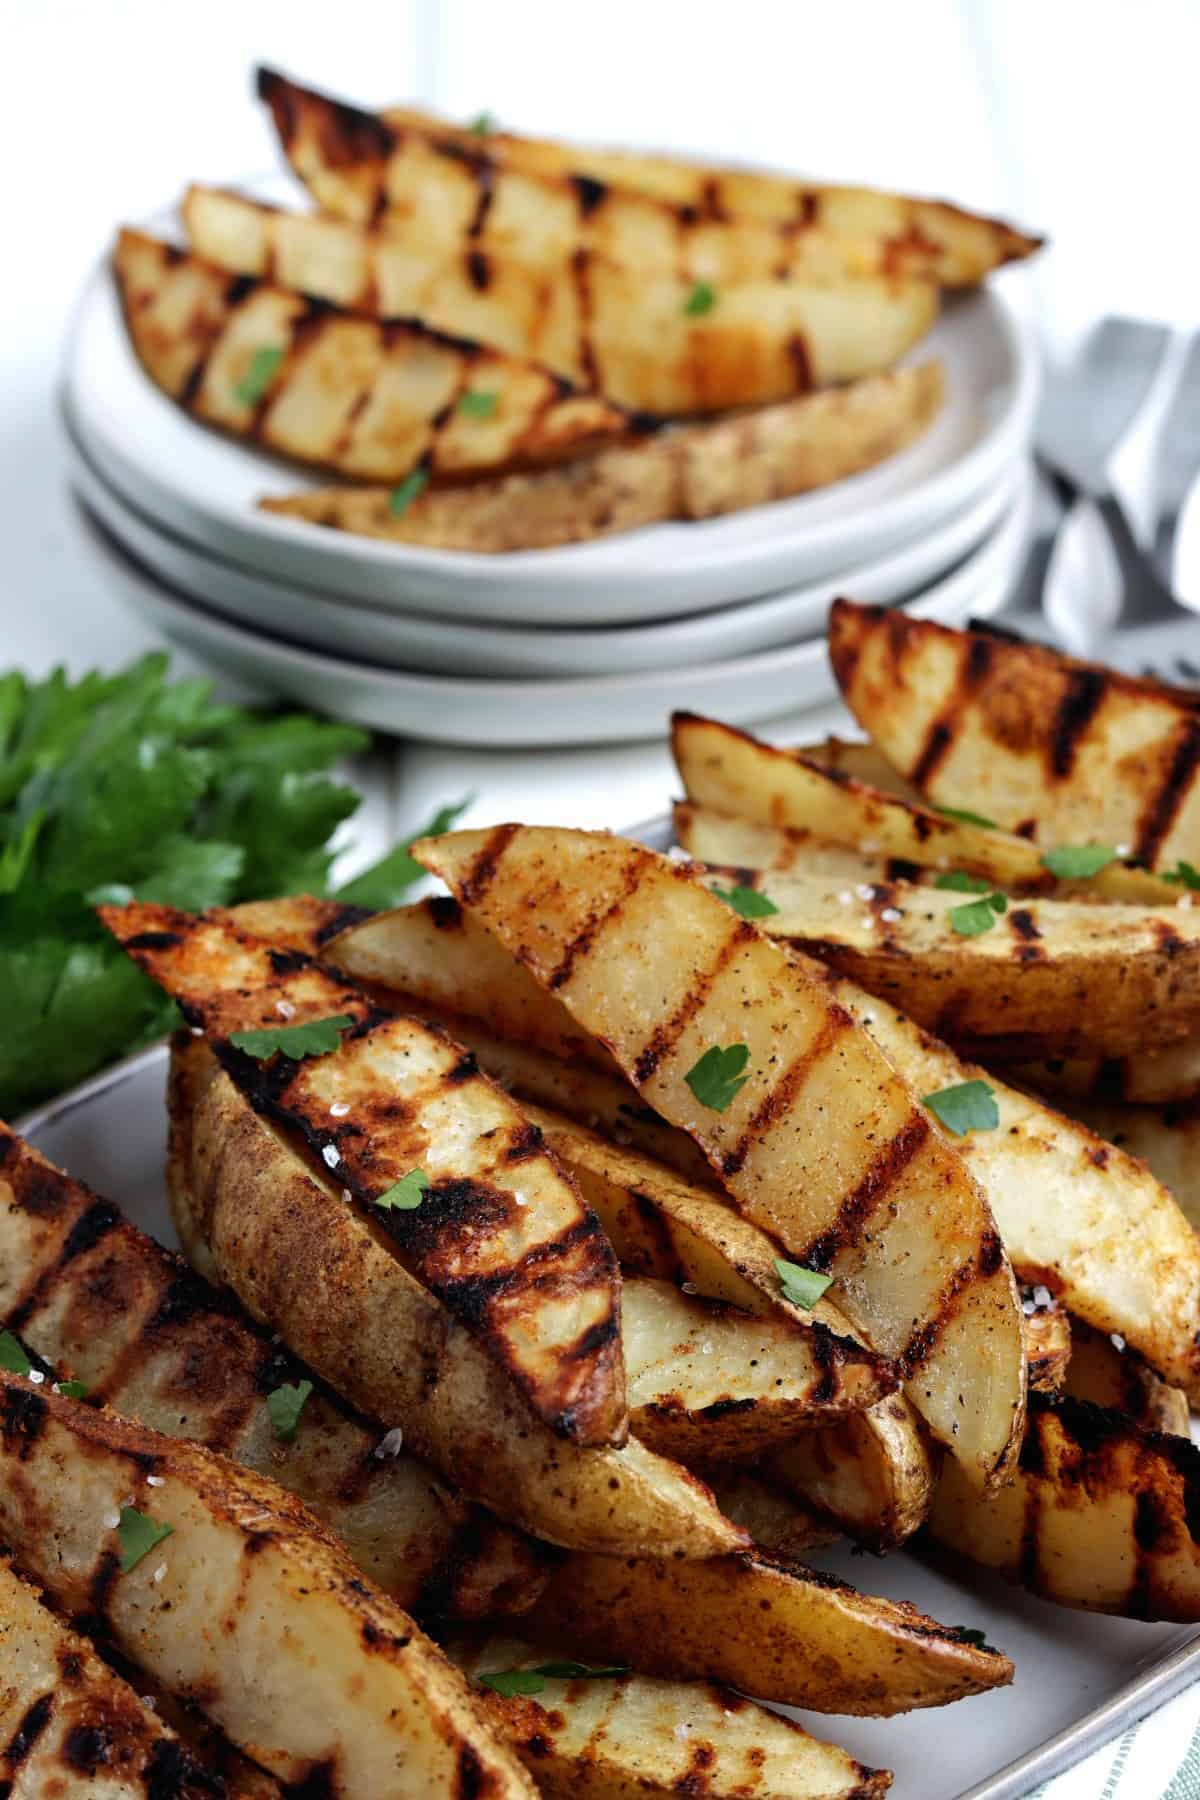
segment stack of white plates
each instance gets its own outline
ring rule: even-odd
[[[148,382],[129,347],[107,268],[100,268],[83,298],[69,352],[63,399],[74,486],[96,522],[102,564],[121,600],[212,664],[306,705],[398,734],[460,744],[521,745],[615,741],[662,734],[671,708],[682,706],[748,724],[828,699],[833,689],[823,644],[824,615],[834,594],[898,605],[951,624],[1001,607],[1026,549],[1030,507],[1029,443],[1037,389],[1036,360],[1025,327],[994,288],[954,300],[916,356],[940,356],[947,376],[947,405],[917,444],[870,471],[810,495],[700,523],[660,525],[593,543],[493,557],[386,544],[258,511],[255,500],[303,485],[294,468],[197,425]]]

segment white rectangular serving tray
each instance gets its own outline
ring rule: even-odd
[[[945,1624],[974,1627],[1015,1659],[1016,1680],[1009,1689],[897,1719],[871,1720],[795,1713],[816,1736],[836,1741],[865,1763],[895,1770],[894,1800],[1016,1800],[1093,1750],[1200,1677],[1200,1630],[1083,1615],[1052,1606],[973,1569],[903,1550],[881,1560],[842,1546],[812,1559],[863,1589],[910,1601]],[[177,1246],[164,1192],[166,1046],[159,1044],[133,1056],[27,1117],[18,1127],[44,1154],[120,1205],[133,1221],[164,1243]],[[636,833],[645,841],[666,842],[665,820]]]

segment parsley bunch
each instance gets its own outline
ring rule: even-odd
[[[165,1032],[176,1017],[173,1006],[107,935],[91,912],[96,901],[152,900],[190,909],[327,889],[333,831],[358,807],[359,795],[328,773],[342,756],[365,749],[369,739],[356,729],[303,714],[263,714],[215,703],[207,680],[169,680],[167,656],[153,653],[113,677],[94,672],[73,683],[61,668],[39,683],[14,672],[0,677],[0,1082],[0,1115],[10,1116]],[[352,886],[365,905],[394,901],[414,865],[402,850]]]

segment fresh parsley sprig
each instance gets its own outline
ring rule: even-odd
[[[1200,890],[1200,872],[1190,862],[1180,859],[1174,870],[1162,872],[1161,878],[1168,883],[1183,886],[1190,890]]]
[[[942,817],[955,822],[971,825],[991,830],[1000,829],[994,821],[972,811],[937,804],[935,809]]]
[[[683,311],[685,316],[694,317],[705,316],[713,310],[717,302],[716,288],[709,281],[700,280],[693,285],[684,304]]]
[[[938,875],[934,884],[935,888],[945,891],[952,891],[982,894],[990,891],[992,885],[988,880],[960,870],[951,870]]]
[[[391,491],[389,504],[392,515],[396,517],[403,516],[413,502],[428,486],[429,478],[428,471],[422,467],[417,467]]]

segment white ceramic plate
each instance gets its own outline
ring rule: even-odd
[[[977,1571],[922,1561],[902,1552],[885,1559],[862,1558],[843,1548],[813,1559],[863,1589],[911,1602],[948,1625],[967,1624],[1014,1656],[1017,1678],[1011,1688],[949,1706],[884,1721],[795,1714],[814,1735],[839,1742],[862,1762],[895,1770],[894,1800],[1010,1800],[1112,1735],[1200,1674],[1200,1640],[1193,1630],[1076,1614],[1045,1604]],[[157,1046],[60,1099],[22,1127],[44,1153],[114,1201],[141,1227],[165,1243],[176,1244],[164,1194],[166,1050]],[[1068,1739],[1039,1758],[1034,1748],[1061,1731]]]
[[[804,588],[658,624],[554,630],[455,622],[373,607],[248,571],[200,549],[149,520],[106,483],[75,440],[67,420],[72,482],[95,516],[146,568],[183,594],[229,618],[317,650],[402,670],[491,677],[571,677],[674,669],[757,653],[821,633],[831,600],[843,590],[866,602],[884,604],[908,598],[967,558],[987,558],[991,533],[1014,507],[1027,467],[919,540],[874,561]]]
[[[686,706],[742,725],[766,719],[829,699],[834,689],[823,638],[755,656],[682,669],[564,680],[460,679],[389,670],[308,650],[219,617],[157,581],[96,524],[93,530],[101,567],[117,599],[175,640],[220,669],[324,713],[408,738],[489,747],[618,742],[663,735],[672,709]],[[962,624],[970,615],[987,616],[1002,607],[1027,544],[1032,486],[1027,482],[1017,503],[980,554],[929,590],[907,610],[949,624]]]
[[[913,357],[941,356],[947,372],[947,401],[936,423],[919,442],[875,469],[819,492],[699,524],[666,524],[590,544],[499,557],[382,544],[256,511],[256,498],[305,486],[293,467],[194,423],[153,386],[140,369],[127,340],[106,262],[97,269],[80,303],[66,362],[65,391],[84,449],[112,486],[155,521],[209,551],[270,575],[404,610],[513,623],[604,625],[693,612],[792,586],[858,564],[919,536],[1001,480],[1027,447],[1036,400],[1037,366],[1030,335],[996,286],[955,299]],[[278,185],[258,183],[251,190],[277,197]]]

